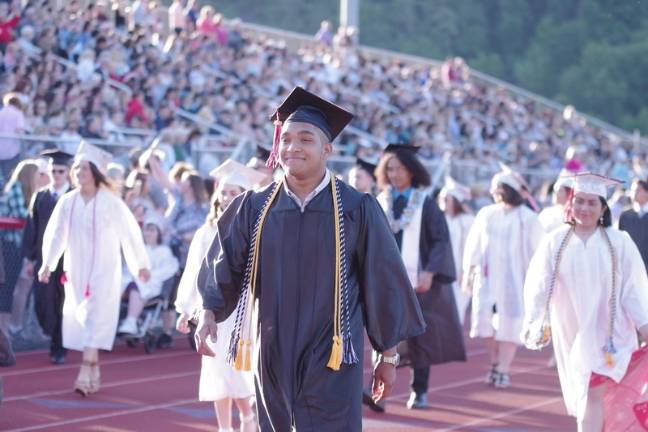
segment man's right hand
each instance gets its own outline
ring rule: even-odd
[[[42,283],[46,284],[50,282],[49,281],[51,273],[49,269],[44,265],[43,265],[40,270],[38,274],[38,280]]]
[[[202,310],[199,316],[198,324],[194,336],[197,353],[215,358],[215,354],[208,344],[208,338],[211,338],[211,342],[214,343],[217,337],[217,324],[213,312],[210,310]]]

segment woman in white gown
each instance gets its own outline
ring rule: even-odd
[[[131,273],[138,275],[140,281],[148,281],[150,267],[140,229],[134,217],[124,202],[110,190],[104,171],[111,157],[109,153],[84,142],[79,147],[73,168],[73,172],[78,187],[62,196],[58,201],[46,228],[43,241],[43,263],[39,273],[40,281],[46,284],[64,252],[65,299],[63,309],[62,335],[64,348],[83,351],[83,361],[73,388],[83,396],[98,391],[100,383],[98,349],[112,350],[118,321],[122,270],[121,249]]]
[[[494,176],[491,185],[491,192],[496,202],[481,209],[476,216],[467,238],[463,260],[463,282],[467,291],[472,293],[471,337],[484,338],[490,353],[491,368],[486,377],[486,382],[498,388],[510,387],[510,368],[520,341],[519,337],[523,321],[523,286],[529,262],[543,235],[543,229],[535,213],[524,205],[523,192],[523,181],[519,175],[513,171],[505,170]]]
[[[202,309],[202,300],[197,285],[198,275],[203,261],[212,244],[217,232],[217,220],[236,196],[263,180],[264,175],[229,159],[210,174],[217,179],[218,184],[211,201],[210,212],[204,225],[198,229],[190,246],[186,267],[181,279],[175,304],[176,310],[180,315],[176,325],[177,330],[183,333],[189,333],[189,320]],[[232,431],[231,409],[233,400],[241,414],[242,431],[256,431],[256,422],[250,403],[250,398],[254,393],[253,376],[251,372],[235,371],[226,361],[226,355],[235,318],[234,315],[217,325],[218,338],[212,346],[215,357],[202,356],[201,374],[199,388],[199,401],[213,401],[220,432]]]
[[[606,201],[607,193],[606,186],[617,182],[592,174],[575,175],[570,222],[546,236],[531,261],[525,284],[525,322],[521,338],[528,348],[538,349],[548,344],[551,335],[564,399],[569,414],[577,418],[579,431],[598,432],[603,429],[603,416],[603,393],[611,381],[618,382],[625,376],[632,353],[638,348],[636,333],[637,328],[644,338],[648,338],[648,278],[637,247],[626,233],[611,227],[611,214]]]
[[[449,177],[439,195],[440,206],[445,215],[451,241],[455,265],[457,269],[457,280],[452,285],[460,321],[461,325],[463,326],[468,305],[470,301],[470,295],[463,290],[461,285],[462,275],[462,260],[467,236],[475,218],[474,215],[466,211],[465,203],[471,198],[471,193],[470,188],[457,182]]]

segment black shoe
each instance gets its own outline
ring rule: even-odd
[[[427,398],[427,394],[417,394],[414,392],[412,392],[409,399],[407,403],[407,409],[425,409],[429,408],[428,400]]]
[[[10,341],[6,334],[0,329],[0,366],[4,367],[16,365],[16,360],[14,352]]]
[[[158,337],[157,343],[157,347],[162,349],[167,348],[169,348],[173,346],[173,340],[172,338],[169,334],[163,333]]]
[[[54,354],[49,356],[52,364],[59,365],[61,365],[65,363],[65,354]]]
[[[363,393],[362,400],[363,404],[367,405],[371,410],[380,413],[384,413],[385,411],[385,403],[381,401],[382,402],[376,403],[373,399],[371,394],[368,390],[364,390]]]

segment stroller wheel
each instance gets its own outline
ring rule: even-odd
[[[127,346],[131,348],[135,348],[138,345],[139,341],[137,338],[127,338],[126,341]]]
[[[144,345],[145,351],[148,355],[152,353],[156,350],[156,346],[157,340],[154,334],[153,334],[148,333],[144,338]]]

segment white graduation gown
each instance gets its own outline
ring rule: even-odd
[[[463,274],[468,276],[470,268],[474,267],[475,276],[473,284],[471,327],[470,337],[493,337],[498,341],[505,341],[520,344],[519,335],[522,328],[523,316],[523,285],[529,262],[543,235],[543,230],[535,213],[523,205],[507,210],[503,204],[492,204],[481,209],[476,216],[467,238],[464,252],[463,267]],[[493,305],[497,306],[497,314],[493,314]]]
[[[564,209],[562,205],[557,204],[551,206],[544,209],[538,214],[538,218],[546,233],[549,233],[561,226],[565,225],[564,216]]]
[[[53,273],[61,256],[65,253],[64,268],[67,278],[63,311],[62,335],[64,347],[81,351],[86,347],[111,350],[113,345],[118,321],[121,290],[122,263],[120,247],[131,272],[137,275],[139,270],[150,267],[140,228],[131,212],[121,199],[101,186],[93,200],[85,203],[78,190],[69,191],[59,199],[46,228],[43,241],[43,262]],[[88,286],[89,296],[84,295]]]
[[[611,228],[606,229],[617,255],[617,316],[615,322],[614,343],[617,350],[614,367],[610,368],[606,364],[603,349],[608,335],[609,317],[609,302],[611,290],[612,263],[608,245],[599,229],[585,243],[573,234],[562,256],[550,308],[552,339],[563,396],[569,414],[582,420],[585,410],[591,372],[607,376],[619,382],[625,374],[632,352],[637,349],[636,329],[648,323],[648,278],[638,249],[627,233]],[[525,324],[521,335],[523,340],[528,329],[538,329],[542,325],[550,283],[559,247],[569,228],[566,226],[552,232],[543,240],[531,262],[525,284]]]
[[[148,300],[159,295],[162,291],[164,282],[173,277],[179,268],[179,263],[169,247],[165,245],[146,245],[145,248],[151,265],[150,272],[151,277],[148,282],[143,282],[139,280],[130,273],[126,274],[123,279],[123,291],[132,281],[136,284],[139,292],[143,299]]]
[[[465,213],[454,217],[446,215],[446,219],[449,231],[452,246],[453,256],[456,267],[457,280],[452,284],[461,324],[463,325],[467,307],[470,301],[470,296],[463,291],[460,283],[462,272],[462,261],[466,240],[470,229],[475,219],[474,215]]]
[[[253,373],[236,371],[226,362],[226,357],[231,334],[234,326],[235,314],[231,314],[225,321],[217,324],[217,341],[210,346],[216,355],[216,357],[202,356],[199,396],[199,401],[215,401],[227,398],[246,398],[254,395]],[[216,235],[216,227],[207,223],[197,230],[190,246],[186,266],[179,285],[175,306],[177,312],[193,315],[195,311],[202,309],[202,299],[197,287],[197,278],[203,261]]]

